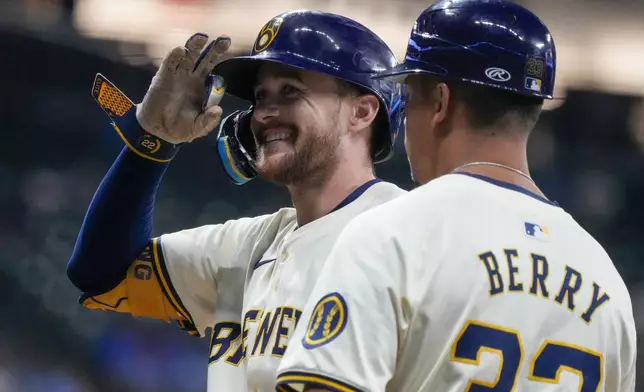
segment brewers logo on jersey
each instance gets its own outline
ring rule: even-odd
[[[332,293],[323,297],[317,304],[309,321],[306,334],[303,341],[303,345],[309,349],[321,346],[331,341],[340,334],[346,325],[348,317],[348,310],[345,302],[341,295],[337,293]]]

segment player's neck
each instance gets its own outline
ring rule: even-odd
[[[308,184],[294,185],[288,187],[297,216],[298,225],[301,226],[313,221],[329,213],[356,189],[365,183],[375,178],[370,166],[357,170],[338,167],[326,180],[318,184]]]
[[[442,152],[441,166],[437,168],[439,175],[447,174],[466,164],[474,162],[488,162],[500,164],[517,170],[530,176],[527,158],[526,140],[499,136],[495,137],[468,138],[468,140],[453,140]],[[482,164],[467,166],[458,171],[486,176],[501,181],[517,185],[538,194],[544,195],[534,183],[524,176],[514,171],[501,167]]]

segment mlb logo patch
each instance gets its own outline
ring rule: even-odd
[[[536,223],[525,222],[525,234],[530,237],[541,240],[550,240],[550,234],[548,229],[546,226],[535,224]]]
[[[530,77],[526,77],[525,80],[525,88],[536,92],[541,92],[542,85],[542,81],[539,79]]]

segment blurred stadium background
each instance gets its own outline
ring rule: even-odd
[[[0,106],[2,156],[0,160],[0,300],[4,314],[0,320],[0,392],[205,391],[208,340],[191,337],[169,324],[86,310],[77,305],[78,291],[66,280],[65,266],[87,206],[98,183],[123,145],[89,94],[95,73],[101,72],[137,101],[141,99],[161,57],[173,46],[182,43],[195,31],[232,36],[231,54],[246,53],[264,22],[281,11],[302,8],[322,9],[351,16],[377,31],[402,59],[412,21],[431,0],[282,0],[269,2],[205,0],[4,0],[0,1]],[[644,15],[644,0],[523,0],[522,4],[539,14],[552,30],[558,49],[557,96],[562,97],[545,112],[530,144],[530,158],[534,177],[546,193],[574,215],[608,249],[630,287],[638,328],[644,326],[644,230]],[[290,202],[284,190],[259,180],[240,188],[230,184],[222,174],[210,141],[199,141],[184,147],[163,181],[157,205],[155,234],[271,211]],[[400,148],[396,159],[378,168],[379,176],[411,189],[404,153]],[[230,110],[240,103],[228,99],[225,109]],[[644,380],[644,363],[640,363],[638,379]],[[643,381],[636,390],[644,391]]]

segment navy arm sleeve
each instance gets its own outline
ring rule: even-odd
[[[82,225],[72,254],[67,266],[67,274],[72,283],[83,292],[93,294],[107,292],[116,286],[125,278],[128,268],[150,240],[151,236],[155,197],[160,182],[169,164],[156,162],[141,157],[125,146],[100,184],[90,204]]]

